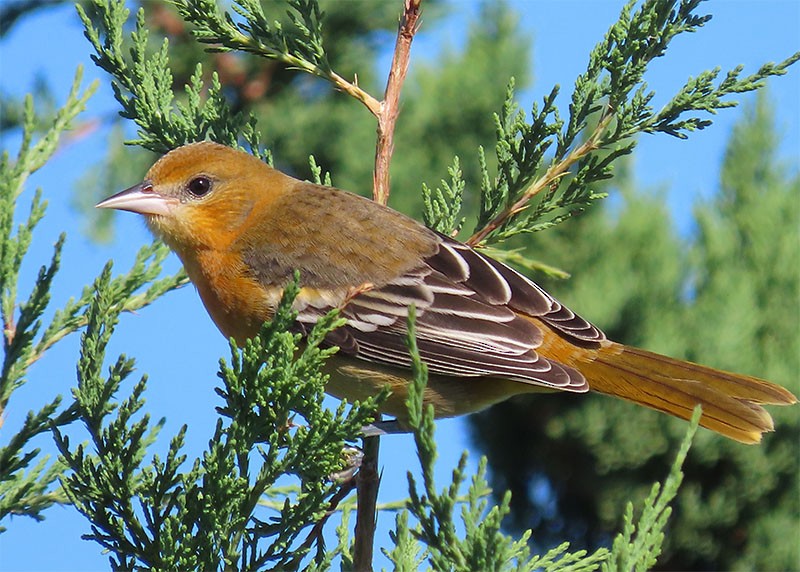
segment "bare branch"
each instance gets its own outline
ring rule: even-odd
[[[399,97],[408,69],[411,44],[419,26],[422,0],[405,0],[405,7],[400,22],[391,69],[389,75],[383,101],[380,105],[380,112],[378,116],[378,134],[376,146],[375,165],[373,176],[373,199],[380,204],[387,204],[390,191],[389,165],[394,146],[393,140],[396,121],[399,111]]]
[[[357,503],[355,533],[353,555],[353,567],[358,572],[372,572],[374,542],[377,514],[377,498],[380,481],[378,469],[378,464],[380,437],[375,436],[363,438],[363,449],[364,455],[360,469],[355,478],[357,486]]]

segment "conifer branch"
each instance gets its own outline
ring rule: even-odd
[[[767,77],[781,75],[800,58],[800,52],[777,64],[766,64],[749,76],[741,77],[741,65],[718,80],[719,69],[703,72],[696,78],[690,78],[660,111],[655,111],[651,104],[656,94],[650,91],[644,77],[650,63],[665,53],[671,41],[678,35],[696,31],[711,19],[709,15],[694,15],[701,0],[646,0],[639,5],[630,0],[622,10],[619,19],[592,51],[586,71],[577,78],[571,98],[568,119],[562,119],[555,103],[559,92],[556,86],[539,104],[534,104],[529,121],[513,101],[513,81],[509,84],[505,104],[496,116],[498,173],[490,177],[482,157],[483,180],[480,212],[475,231],[467,242],[475,247],[506,239],[517,234],[539,231],[564,221],[606,195],[592,190],[595,185],[611,177],[615,161],[633,151],[637,134],[660,132],[684,139],[693,131],[708,127],[712,120],[697,115],[735,106],[729,96],[759,89]],[[455,219],[457,212],[450,211],[446,218]]]
[[[376,118],[381,116],[381,103],[358,85],[357,81],[350,82],[334,71],[328,62],[322,38],[322,23],[324,16],[316,2],[309,0],[289,0],[289,25],[268,21],[259,2],[252,0],[239,0],[232,9],[246,21],[238,24],[229,12],[221,11],[215,0],[172,0],[183,18],[194,25],[193,33],[200,42],[211,45],[208,51],[219,51],[236,50],[279,61],[291,67],[328,80],[339,89],[364,104]]]
[[[611,114],[606,114],[598,123],[593,132],[584,143],[572,151],[560,161],[551,165],[544,174],[523,191],[517,200],[503,210],[484,226],[473,234],[466,242],[472,246],[478,246],[493,232],[505,224],[513,217],[522,212],[529,207],[531,200],[544,190],[557,187],[561,179],[568,174],[571,167],[591,153],[599,149],[600,142],[613,117]]]
[[[250,151],[269,163],[272,157],[261,149],[256,119],[251,114],[235,113],[228,105],[218,76],[213,72],[209,86],[203,83],[203,66],[198,64],[185,89],[185,99],[179,99],[174,90],[169,55],[169,42],[165,40],[158,51],[152,53],[149,41],[150,35],[142,8],[138,11],[134,28],[126,42],[125,29],[130,13],[122,0],[93,0],[90,4],[76,6],[84,27],[84,34],[94,48],[93,62],[114,78],[112,85],[115,97],[122,108],[119,115],[136,122],[139,138],[129,142],[161,154],[182,145],[211,137],[218,142],[238,148],[241,137],[249,144]],[[202,7],[213,21],[224,21],[213,1],[203,0],[186,8],[195,16]],[[247,3],[253,10],[261,5],[253,1]]]
[[[65,105],[53,113],[52,121],[39,137],[35,139],[42,126],[34,108],[33,97],[27,96],[22,113],[22,134],[20,148],[13,161],[5,151],[0,158],[0,312],[2,316],[4,353],[0,375],[0,426],[2,426],[6,409],[14,392],[28,382],[27,373],[42,326],[43,316],[50,302],[52,284],[59,269],[65,236],[61,235],[55,244],[50,262],[40,267],[36,281],[26,299],[20,299],[19,286],[21,269],[29,250],[35,229],[45,215],[46,207],[39,189],[34,193],[28,215],[15,228],[17,207],[29,176],[41,168],[56,151],[62,136],[83,109],[96,88],[96,82],[81,92],[82,69],[78,68]],[[36,411],[30,411],[19,428],[5,427],[4,434],[9,436],[8,443],[0,447],[0,523],[10,515],[25,516],[41,521],[43,511],[53,504],[64,501],[64,496],[51,488],[65,469],[63,464],[50,462],[49,456],[40,456],[40,450],[31,446],[32,439],[54,427],[71,423],[78,416],[75,408],[69,405],[60,411],[62,396],[56,396]],[[0,525],[0,533],[6,528]]]
[[[141,412],[147,379],[137,382],[130,396],[119,403],[113,401],[123,382],[133,371],[133,361],[120,356],[106,376],[102,371],[107,346],[121,311],[113,305],[113,283],[108,266],[94,285],[88,325],[82,340],[78,387],[75,392],[79,413],[89,434],[92,446],[73,445],[69,437],[56,430],[57,445],[72,474],[64,478],[64,487],[71,501],[93,523],[91,538],[108,550],[116,567],[127,568],[140,567],[211,570],[228,568],[298,570],[317,543],[320,560],[331,558],[322,546],[321,529],[331,514],[353,487],[353,479],[339,485],[328,477],[343,467],[342,446],[373,418],[377,402],[371,399],[347,409],[343,403],[335,413],[321,407],[326,376],[319,369],[336,348],[322,349],[323,339],[342,322],[333,313],[319,321],[301,346],[301,337],[291,331],[297,315],[290,308],[299,290],[296,282],[288,286],[273,320],[240,351],[232,343],[230,364],[221,361],[220,418],[205,453],[190,464],[182,452],[186,427],[173,437],[165,461],[156,455],[146,462],[147,450],[156,440],[164,420],[154,424]],[[299,486],[293,495],[284,497],[276,518],[263,518],[260,500],[280,479],[293,478]]]
[[[698,427],[702,408],[698,405],[695,409],[690,423],[668,475],[663,485],[656,483],[652,486],[650,493],[645,501],[641,516],[637,523],[633,522],[633,505],[629,502],[626,508],[623,529],[614,539],[610,557],[602,566],[602,572],[630,571],[645,572],[654,568],[661,550],[664,539],[664,530],[672,511],[670,504],[676,495],[683,478],[681,470]]]

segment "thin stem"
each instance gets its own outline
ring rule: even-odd
[[[404,12],[401,18],[391,67],[383,100],[380,105],[380,112],[378,116],[378,131],[373,178],[373,199],[380,204],[387,204],[390,191],[389,165],[394,146],[393,140],[396,122],[399,112],[399,101],[401,89],[407,74],[411,44],[419,26],[422,0],[405,0]]]
[[[379,103],[355,85],[332,73],[331,77],[339,88],[363,102],[378,120],[377,138],[373,179],[373,199],[380,204],[387,204],[390,191],[389,166],[394,147],[394,133],[399,110],[400,92],[408,71],[411,44],[419,26],[422,0],[405,0],[403,14],[400,21],[392,63],[384,95],[384,100]],[[363,446],[364,455],[361,466],[355,478],[357,487],[357,502],[353,562],[354,569],[358,572],[371,572],[374,548],[374,539],[377,515],[377,498],[380,481],[378,463],[380,441],[378,436],[365,438]]]
[[[26,369],[42,357],[46,351],[56,343],[70,334],[85,326],[88,322],[88,318],[85,314],[77,317],[72,324],[55,332],[50,336],[39,340],[25,364]],[[188,277],[184,275],[174,286],[155,297],[150,296],[147,292],[131,296],[122,302],[123,306],[121,312],[125,312],[132,313],[151,304],[162,295],[181,287],[189,282]],[[111,306],[112,311],[116,311],[116,304]]]
[[[357,495],[356,523],[355,527],[353,557],[353,564],[355,572],[372,572],[374,540],[377,516],[377,499],[380,480],[378,469],[378,464],[380,436],[363,438],[363,450],[364,454],[360,469],[356,475]]]
[[[382,104],[370,94],[359,87],[356,81],[350,82],[331,70],[327,75],[330,80],[341,90],[363,103],[375,117],[380,120],[381,114]]]
[[[300,552],[310,549],[313,543],[322,539],[322,533],[327,520],[337,511],[340,504],[352,491],[356,486],[356,475],[341,483],[339,490],[333,496],[323,517],[314,525],[306,538],[299,548]]]

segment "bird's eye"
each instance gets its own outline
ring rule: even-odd
[[[195,197],[200,197],[206,194],[211,190],[212,184],[210,179],[206,177],[201,176],[192,179],[187,186],[188,191]]]

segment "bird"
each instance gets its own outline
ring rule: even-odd
[[[293,306],[298,331],[305,333],[330,310],[337,309],[345,322],[326,337],[325,344],[340,348],[324,369],[330,376],[325,392],[351,402],[376,394],[386,386],[392,391],[381,410],[404,422],[412,359],[406,346],[408,308],[415,306],[418,351],[430,374],[423,400],[439,419],[472,413],[521,393],[562,391],[579,394],[592,390],[688,420],[697,404],[702,406],[700,425],[741,443],[757,443],[775,424],[763,405],[788,405],[797,402],[794,395],[779,385],[754,377],[722,371],[610,341],[600,329],[565,306],[523,274],[453,238],[430,229],[406,215],[354,193],[298,180],[273,168],[251,154],[207,140],[175,148],[155,162],[141,182],[100,202],[95,206],[143,214],[150,230],[178,256],[213,322],[223,335],[242,346],[273,316],[284,289],[299,271],[300,289]]]

